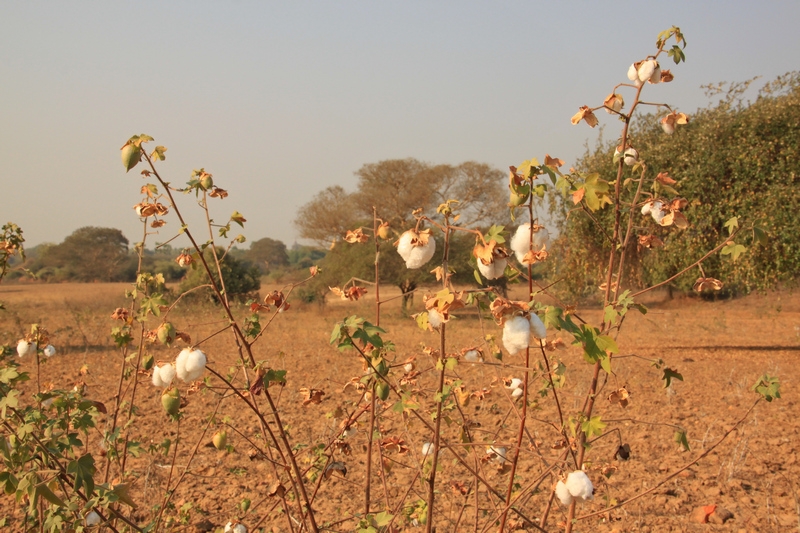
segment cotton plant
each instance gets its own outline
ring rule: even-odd
[[[520,225],[515,232],[510,241],[510,247],[518,261],[523,264],[526,264],[526,259],[531,251],[538,251],[544,248],[549,240],[549,232],[545,227],[537,224],[532,224],[528,222]]]
[[[568,506],[575,502],[582,503],[593,499],[593,486],[591,481],[587,474],[581,470],[577,470],[572,472],[567,476],[566,481],[560,480],[556,483],[555,492],[562,505]]]
[[[395,244],[398,252],[405,262],[408,269],[416,269],[420,268],[431,260],[435,252],[436,248],[435,240],[432,238],[430,230],[426,229],[421,231],[409,230],[403,233]]]

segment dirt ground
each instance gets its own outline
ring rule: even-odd
[[[578,516],[595,513],[655,486],[704,453],[751,408],[757,397],[749,388],[764,373],[780,377],[782,398],[771,403],[760,402],[729,437],[708,455],[645,496],[625,506],[578,522],[576,532],[800,531],[799,397],[800,295],[786,292],[713,302],[684,298],[666,301],[653,296],[646,315],[630,312],[619,337],[620,356],[613,359],[613,373],[599,395],[595,411],[608,426],[587,453],[595,499],[578,506]],[[290,521],[267,491],[276,479],[276,470],[250,443],[263,446],[256,417],[234,396],[225,393],[218,378],[189,395],[180,425],[168,419],[160,407],[160,393],[142,373],[136,399],[141,411],[129,431],[132,439],[140,440],[146,453],[130,461],[124,474],[111,469],[109,477],[133,482],[133,498],[139,505],[130,517],[143,522],[162,500],[173,458],[156,451],[163,439],[179,440],[172,479],[187,473],[171,499],[176,509],[168,512],[175,531],[215,530],[238,516],[250,531],[289,531]],[[364,372],[356,353],[340,352],[328,344],[333,324],[354,313],[373,321],[372,292],[356,303],[332,300],[325,307],[296,305],[277,316],[255,348],[256,358],[287,372],[287,386],[271,388],[300,463],[307,471],[318,523],[330,531],[352,531],[364,507],[369,417],[362,417],[354,434],[345,438],[352,454],[337,450],[331,459],[345,464],[348,473],[321,477],[314,463],[316,447],[333,439],[343,417],[357,409],[362,394],[346,383]],[[8,310],[0,312],[0,343],[12,345],[36,322],[47,328],[59,353],[41,365],[41,384],[67,389],[83,378],[87,397],[113,407],[123,359],[109,338],[112,310],[125,304],[125,284],[3,285],[0,295]],[[485,364],[460,363],[447,377],[463,380],[466,392],[487,391],[444,418],[443,435],[452,448],[442,454],[434,521],[438,531],[492,531],[501,502],[483,487],[464,496],[455,488],[475,489],[475,477],[454,460],[452,453],[459,453],[504,495],[510,474],[485,456],[486,445],[513,447],[518,425],[517,410],[499,378],[522,377],[520,354],[490,361]],[[394,413],[392,398],[379,409],[377,438],[401,438],[409,451],[383,450],[387,469],[382,477],[377,457],[371,480],[371,511],[392,511],[398,530],[415,531],[413,511],[427,489],[416,476],[424,462],[421,451],[430,434],[420,421]],[[516,507],[529,519],[538,519],[544,510],[556,478],[547,476],[536,486],[542,472],[558,460],[558,417],[551,394],[538,396],[543,381],[540,352],[532,355],[531,406],[514,493],[521,495]],[[422,411],[431,412],[437,372],[423,348],[439,346],[438,334],[419,330],[413,320],[401,316],[399,299],[385,304],[380,323],[396,346],[395,380],[403,376],[402,362],[414,355],[420,375],[414,389]],[[245,387],[231,333],[221,330],[227,325],[218,307],[199,305],[180,305],[170,320],[196,342],[211,337],[202,343],[210,367]],[[568,348],[550,353],[551,364],[565,364],[565,384],[558,391],[565,418],[580,411],[592,368],[564,332],[549,331],[548,340],[563,336]],[[493,322],[466,310],[448,324],[448,353],[484,344],[485,334],[502,335]],[[724,524],[695,522],[691,515],[698,506],[715,505],[733,514]],[[661,359],[685,377],[666,388],[652,360]],[[110,420],[101,414],[86,446],[99,457],[102,434]],[[171,347],[146,345],[157,360],[172,361],[183,345]],[[632,396],[625,409],[606,400],[608,393],[624,385]],[[555,502],[545,529],[558,532],[567,512]],[[0,510],[12,525],[22,515],[10,497],[3,498]],[[213,432],[227,428],[230,451],[217,451],[210,443]],[[302,387],[324,390],[321,403],[303,405]],[[475,448],[461,445],[459,438],[463,420],[469,420]],[[683,451],[673,438],[676,426],[686,430],[691,451]],[[582,318],[599,323],[600,309],[577,309]],[[631,446],[629,461],[614,457],[621,442]],[[246,514],[239,506],[245,497],[252,502]],[[35,390],[35,379],[27,383],[26,398]],[[36,375],[32,358],[22,368]],[[89,375],[78,374],[84,364]]]

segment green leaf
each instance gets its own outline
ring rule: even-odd
[[[271,383],[276,383],[282,385],[282,386],[286,384],[286,370],[275,370],[269,369],[266,373],[263,378],[264,386],[269,387]]]
[[[51,491],[45,482],[43,482],[35,486],[34,498],[42,497],[51,503],[60,507],[66,507],[66,504],[55,494]]]
[[[676,379],[682,381],[684,380],[683,376],[676,370],[671,368],[665,368],[663,371],[662,379],[665,383],[664,388],[668,388],[671,384],[671,379]]]
[[[731,235],[734,231],[735,230],[739,228],[739,218],[738,216],[734,216],[727,221],[725,222],[724,227],[729,230],[728,231],[729,235]]]
[[[67,472],[75,477],[75,490],[85,489],[85,494],[90,497],[94,490],[94,481],[93,477],[96,471],[94,460],[91,454],[85,454],[78,459],[70,462],[67,467]]]
[[[780,391],[780,385],[778,377],[772,377],[766,374],[763,374],[751,389],[761,395],[767,402],[771,402],[772,400],[781,398]]]
[[[386,526],[391,522],[394,517],[395,516],[387,511],[382,512],[377,514],[373,517],[375,525],[378,527]]]
[[[582,423],[581,428],[585,435],[587,439],[591,439],[593,435],[594,436],[598,436],[602,435],[602,431],[608,425],[601,421],[601,416],[597,415],[592,417],[591,419]]]
[[[677,430],[674,435],[674,441],[679,444],[683,447],[684,451],[689,451],[690,448],[685,430]]]
[[[762,229],[758,227],[753,227],[753,236],[754,242],[757,242],[763,245],[768,245],[768,237],[766,232]]]
[[[731,255],[732,260],[735,262],[741,254],[745,252],[746,250],[745,246],[732,242],[721,249],[721,255]]]
[[[584,200],[588,208],[593,212],[598,210],[607,205],[612,203],[609,193],[609,183],[605,180],[601,179],[599,173],[593,173],[587,176],[583,185],[585,191]]]

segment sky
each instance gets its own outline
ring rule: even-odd
[[[142,240],[143,226],[131,207],[141,200],[139,167],[126,174],[118,150],[132,134],[147,133],[169,149],[159,170],[176,187],[189,180],[193,169],[205,168],[230,197],[211,203],[213,220],[224,223],[235,209],[247,219],[243,233],[250,242],[267,236],[291,244],[300,240],[293,223],[301,206],[331,184],[354,190],[360,166],[388,159],[412,157],[431,163],[484,162],[501,169],[547,153],[565,160],[568,166],[597,141],[601,129],[569,123],[581,105],[598,106],[617,83],[625,82],[628,65],[654,52],[657,33],[676,24],[686,36],[686,64],[670,65],[676,81],[647,88],[644,100],[667,103],[688,114],[710,102],[700,85],[762,76],[757,85],[798,67],[800,1],[547,2],[541,1],[233,1],[108,2],[76,1],[0,2],[0,224],[11,220],[23,228],[28,246],[60,241],[82,226],[118,227],[132,243]],[[208,235],[193,196],[179,195],[179,205],[197,234]],[[168,216],[169,224],[147,239],[150,244],[170,240],[180,226]],[[619,136],[616,120],[601,112],[604,140]]]

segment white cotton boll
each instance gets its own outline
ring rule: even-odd
[[[536,339],[545,339],[547,335],[545,324],[542,321],[536,314],[532,313],[530,316],[530,322],[531,332]]]
[[[663,203],[657,200],[653,202],[650,210],[650,214],[655,221],[660,224],[665,215],[663,209]]]
[[[47,357],[51,357],[55,355],[56,351],[55,347],[52,345],[48,345],[43,349],[43,354]]]
[[[428,310],[428,322],[431,327],[435,328],[439,328],[443,322],[443,316],[437,309],[431,308],[433,309]]]
[[[403,368],[406,373],[409,373],[413,371],[414,369],[414,364],[412,363],[406,363]]]
[[[178,355],[174,364],[176,371],[177,376],[182,380],[185,381],[186,374],[185,364],[189,354],[191,350],[188,348],[184,348]]]
[[[674,122],[666,121],[661,120],[661,123],[662,129],[665,133],[669,135],[673,134],[675,130],[675,126]]]
[[[247,529],[243,524],[239,523],[228,522],[224,529],[224,533],[247,533]]]
[[[633,81],[638,80],[638,72],[635,63],[630,65],[629,70],[628,68],[627,76],[630,81]]]
[[[503,344],[507,351],[512,355],[529,346],[531,331],[531,326],[529,320],[520,316],[515,316],[506,321],[503,331]]]
[[[94,511],[92,511],[86,515],[84,520],[86,526],[95,526],[101,524],[101,519],[98,513]]]
[[[555,493],[563,506],[569,506],[572,502],[573,498],[569,491],[566,485],[563,481],[559,480],[557,484],[555,489]]]
[[[642,206],[641,210],[641,214],[646,216],[650,214],[653,206],[653,202],[649,201]]]
[[[656,61],[655,63],[655,67],[652,74],[651,75],[648,79],[649,83],[653,84],[657,84],[661,82],[661,70],[660,66]]]
[[[520,388],[516,388],[511,392],[510,396],[511,395],[512,399],[516,400],[522,397],[524,393],[524,390]]]
[[[531,241],[531,223],[525,223],[518,227],[510,242],[510,246],[519,262],[522,263],[525,255],[529,252]],[[543,227],[533,233],[532,240],[533,250],[540,250],[547,242],[549,238],[549,232]]]
[[[593,487],[591,481],[584,471],[578,470],[570,473],[567,478],[566,486],[572,496],[580,502],[593,499]]]
[[[654,73],[658,64],[656,61],[651,59],[650,60],[643,61],[638,70],[638,81],[643,82],[648,81]],[[660,71],[659,76],[660,78]]]
[[[503,277],[507,263],[506,258],[498,258],[488,265],[484,264],[482,260],[478,259],[477,263],[478,269],[485,278],[489,280],[497,279]]]
[[[37,348],[37,342],[29,342],[23,339],[18,342],[17,347],[17,352],[19,357],[23,357],[27,355],[35,355]]]
[[[205,354],[201,351],[196,349],[189,352],[184,361],[185,378],[180,378],[187,382],[193,381],[199,379],[203,375],[207,361]]]
[[[422,454],[423,458],[427,457],[429,455],[433,454],[434,448],[434,444],[432,443],[424,443],[422,446]]]
[[[633,148],[627,148],[624,153],[624,163],[628,166],[632,166],[638,162],[639,158],[638,151]]]
[[[504,447],[496,446],[492,446],[487,448],[487,453],[496,456],[492,460],[501,464],[505,463],[507,460],[507,449]]]
[[[417,269],[421,267],[431,260],[435,252],[435,241],[432,237],[424,246],[414,246],[406,260],[406,266],[410,269]]]
[[[397,245],[397,251],[405,261],[408,269],[415,269],[419,268],[429,261],[433,256],[435,252],[435,240],[431,237],[426,244],[421,247],[412,243],[418,235],[412,230],[408,230],[401,235]]]
[[[510,385],[507,387],[510,389],[518,389],[522,387],[523,385],[523,380],[522,380],[518,378],[512,378]]]
[[[171,364],[160,366],[155,366],[153,370],[152,383],[157,387],[168,387],[174,379],[176,374],[176,368]]]
[[[471,363],[479,363],[483,362],[482,358],[480,354],[477,350],[468,350],[464,355],[464,360]]]

